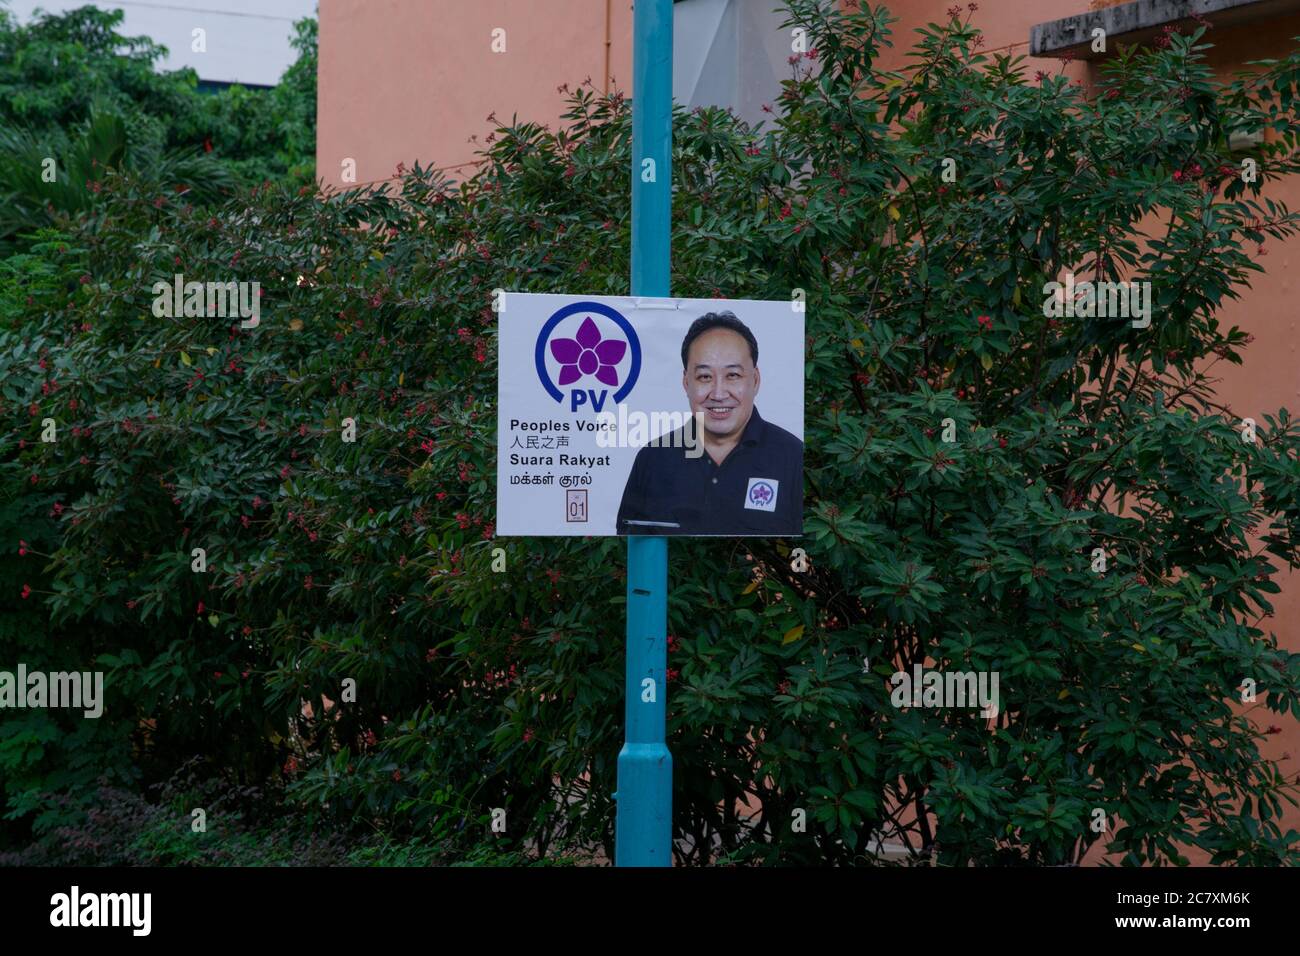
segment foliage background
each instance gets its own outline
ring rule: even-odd
[[[958,18],[922,32],[906,72],[872,70],[889,21],[883,8],[823,13],[812,0],[791,0],[791,18],[813,38],[783,89],[780,119],[753,130],[722,110],[677,111],[674,150],[674,293],[780,299],[807,290],[806,574],[792,573],[786,542],[679,541],[671,549],[669,716],[681,861],[865,862],[873,835],[907,843],[913,859],[949,863],[1073,863],[1099,840],[1126,862],[1180,862],[1186,845],[1233,863],[1295,862],[1298,835],[1277,825],[1295,786],[1258,752],[1262,720],[1296,711],[1300,664],[1267,628],[1274,574],[1296,563],[1300,434],[1286,409],[1262,422],[1254,445],[1209,390],[1207,365],[1241,361],[1247,335],[1218,325],[1215,310],[1259,269],[1250,246],[1295,232],[1296,216],[1261,194],[1270,179],[1295,172],[1297,55],[1224,85],[1205,67],[1201,33],[1114,60],[1096,97],[1056,76],[1025,77],[1011,58],[978,53],[976,29]],[[97,781],[182,814],[188,793],[218,787],[227,824],[282,806],[317,833],[382,834],[382,846],[436,846],[451,857],[484,846],[533,858],[612,845],[614,762],[621,742],[623,550],[618,540],[493,540],[495,322],[491,289],[624,294],[629,237],[630,112],[625,98],[578,89],[562,134],[526,122],[498,130],[478,173],[458,185],[417,167],[392,184],[328,196],[297,182],[293,170],[199,206],[125,164],[107,169],[89,211],[35,226],[0,269],[0,540],[27,542],[0,555],[0,662],[109,670],[107,713],[96,723],[25,711],[0,722],[1,843],[46,860],[73,835],[90,846],[122,845],[96,830]],[[1149,279],[1157,297],[1151,329],[1105,319],[1043,316],[1041,285],[1067,268],[1094,277]],[[892,708],[888,675],[911,666],[999,671],[1003,709],[992,727],[969,711]],[[151,316],[152,284],[174,275],[262,283],[261,325]],[[1261,181],[1243,184],[1228,132],[1268,127],[1278,141],[1258,148]],[[165,860],[201,859],[143,808],[134,831]],[[1263,692],[1250,713],[1235,703],[1246,676]],[[508,834],[489,835],[490,808],[508,808]],[[60,423],[56,445],[38,441],[44,416]],[[357,419],[357,443],[338,440],[343,417]],[[207,549],[209,572],[190,572],[194,546]],[[1088,827],[1097,806],[1113,821],[1105,835]],[[492,547],[506,549],[507,573],[490,571]],[[939,177],[941,158],[956,159],[957,183]],[[1096,547],[1109,555],[1105,575],[1089,570]],[[795,809],[808,810],[808,832],[791,831]],[[343,679],[357,681],[357,702],[340,700]],[[55,98],[40,109],[66,128]]]
[[[292,44],[299,57],[269,91],[232,85],[215,91],[203,91],[192,68],[160,73],[156,65],[166,50],[146,37],[125,37],[116,32],[125,14],[87,6],[59,15],[47,14],[20,25],[11,12],[0,7],[0,189],[0,253],[22,248],[17,236],[41,225],[67,222],[58,218],[88,211],[106,168],[127,165],[144,179],[197,204],[207,204],[236,188],[273,180],[305,185],[314,180],[317,24],[313,18],[297,22]],[[58,156],[58,182],[42,181],[40,159]]]

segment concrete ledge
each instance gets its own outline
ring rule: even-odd
[[[1202,16],[1219,26],[1228,26],[1300,11],[1300,0],[1136,0],[1123,4],[1035,25],[1030,31],[1030,55],[1056,58],[1069,53],[1081,60],[1102,59],[1114,51],[1116,40],[1128,44],[1142,44],[1156,37],[1163,26],[1188,21],[1194,16]],[[1099,27],[1106,31],[1107,53],[1094,53],[1091,48],[1093,29]]]

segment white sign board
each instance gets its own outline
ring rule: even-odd
[[[744,300],[676,299],[507,293],[498,300],[499,348],[496,534],[528,536],[646,534],[667,535],[794,536],[802,533],[804,316],[801,303]]]

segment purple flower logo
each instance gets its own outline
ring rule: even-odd
[[[616,366],[622,360],[627,349],[627,342],[615,339],[602,340],[599,328],[589,316],[582,323],[573,339],[557,338],[550,342],[551,355],[561,364],[557,385],[564,386],[575,382],[585,375],[594,375],[597,380],[612,387],[618,386],[619,380]]]
[[[575,413],[583,406],[600,413],[607,398],[615,405],[624,402],[638,381],[641,363],[641,346],[634,326],[614,308],[601,302],[577,301],[566,305],[554,312],[539,330],[534,349],[534,363],[538,379],[548,395],[558,403],[565,404]],[[576,327],[570,337],[563,334]]]
[[[773,497],[773,490],[770,485],[764,482],[759,482],[754,484],[749,493],[750,501],[756,504],[762,505],[766,505],[770,503]]]

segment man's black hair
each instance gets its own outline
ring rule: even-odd
[[[753,364],[757,367],[758,357],[758,346],[757,341],[751,330],[730,311],[708,313],[695,320],[690,327],[683,341],[681,352],[684,371],[687,369],[688,355],[691,344],[701,335],[716,328],[722,328],[735,332],[744,338],[748,345]]]

